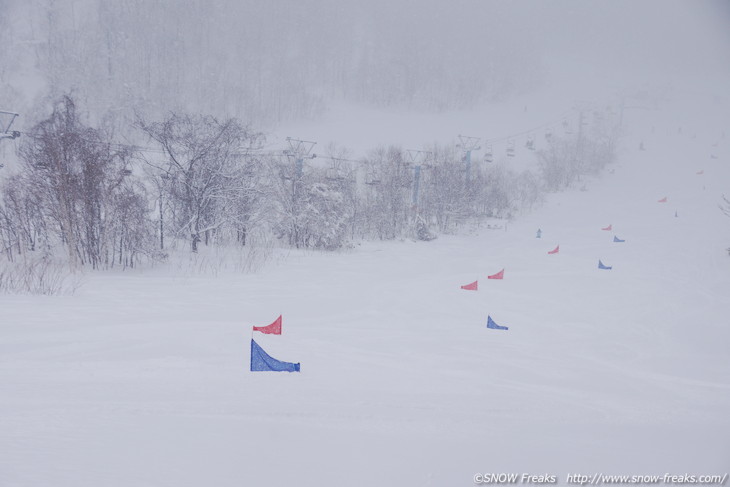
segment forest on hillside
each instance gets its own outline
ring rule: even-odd
[[[31,0],[26,2],[7,0],[0,21],[0,106],[29,98],[18,85],[19,79],[38,83],[38,93],[53,98],[72,92],[94,121],[105,117],[130,118],[136,109],[159,115],[175,109],[241,119],[264,128],[283,120],[317,117],[333,98],[382,106],[415,107],[434,110],[468,106],[478,101],[503,97],[535,85],[539,76],[539,62],[530,40],[514,29],[515,19],[503,8],[467,7],[468,1],[449,5],[434,1],[410,2],[317,0],[313,2],[274,1],[140,0]]]

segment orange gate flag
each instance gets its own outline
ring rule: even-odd
[[[261,327],[255,326],[253,327],[253,331],[257,331],[261,332],[265,334],[270,334],[281,335],[282,329],[282,316],[280,315],[274,322],[269,325]]]
[[[503,269],[497,273],[488,276],[488,279],[503,279],[504,273],[504,269]]]

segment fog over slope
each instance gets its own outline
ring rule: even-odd
[[[616,89],[637,84],[671,85],[702,80],[701,90],[709,83],[720,91],[730,66],[730,7],[723,1],[600,1],[509,2],[464,0],[374,1],[331,0],[298,1],[109,0],[4,0],[0,15],[0,106],[27,114],[47,97],[71,92],[81,99],[92,118],[113,114],[119,118],[129,118],[135,108],[152,114],[181,110],[237,117],[268,130],[281,122],[318,119],[334,101],[356,102],[367,106],[436,111],[463,109],[539,89],[586,92],[601,85]]]

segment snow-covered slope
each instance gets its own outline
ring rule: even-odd
[[[720,135],[728,125],[721,107],[705,103],[691,111],[675,101],[656,111],[626,111],[630,132],[614,172],[586,182],[587,190],[551,195],[543,207],[505,227],[423,242],[367,243],[343,254],[291,253],[287,261],[254,274],[182,279],[157,270],[110,275],[92,274],[75,296],[52,297],[0,296],[0,486],[410,486],[469,486],[477,472],[552,474],[563,484],[569,473],[662,474],[723,474],[730,469],[730,319],[730,259],[724,249],[730,245],[730,220],[717,209],[722,192],[730,193],[730,139]],[[251,327],[271,322],[283,313],[283,335],[256,335],[257,342],[275,358],[302,363],[302,373],[250,373],[248,367]],[[487,315],[509,331],[486,329]],[[504,267],[504,281],[485,279]],[[459,289],[478,278],[478,292]],[[613,270],[598,270],[599,258]],[[558,244],[561,253],[547,255]]]

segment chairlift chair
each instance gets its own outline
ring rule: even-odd
[[[337,167],[333,165],[332,167],[326,169],[325,173],[325,177],[327,180],[334,181],[340,181],[344,180],[344,178],[340,172],[338,167]]]
[[[515,144],[514,140],[510,139],[507,143],[506,154],[509,157],[514,157],[515,155]]]
[[[371,186],[376,186],[381,184],[381,180],[377,176],[373,170],[366,171],[365,184]]]
[[[570,125],[567,119],[564,119],[562,123],[565,133],[566,134],[571,134],[573,133],[571,129]]]
[[[535,138],[534,134],[529,134],[526,140],[525,145],[528,150],[534,151],[535,149]]]
[[[15,130],[11,131],[10,129],[14,121],[19,115],[18,113],[0,110],[0,139],[6,138],[13,139],[18,138],[21,134],[20,132]]]
[[[289,181],[293,180],[293,176],[291,170],[288,168],[281,167],[279,170],[279,174],[282,180]]]
[[[493,157],[492,146],[490,145],[486,147],[484,155],[484,161],[488,163],[494,162],[493,161]]]

